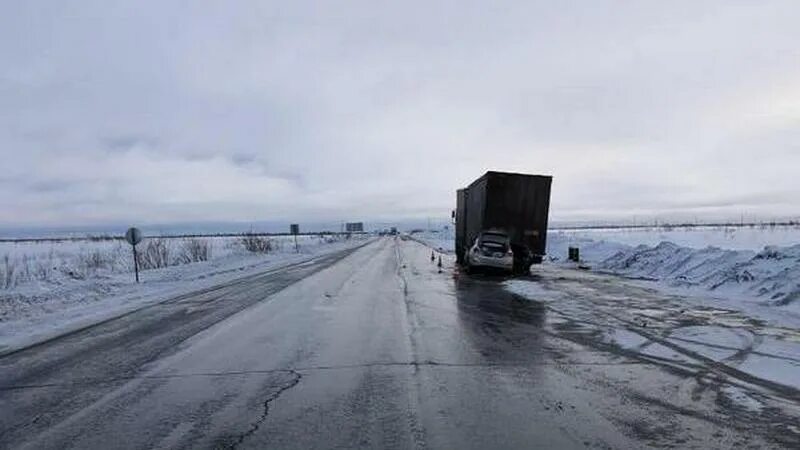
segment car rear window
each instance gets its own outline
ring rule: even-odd
[[[507,236],[503,234],[493,233],[487,233],[482,235],[481,240],[482,242],[487,243],[506,244],[508,240]]]

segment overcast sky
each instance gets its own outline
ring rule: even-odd
[[[554,175],[552,215],[556,220],[663,215],[796,215],[800,210],[800,4],[795,1],[653,1],[387,2],[67,1],[3,0],[0,22],[0,226],[71,225],[133,221],[154,223],[213,221],[381,219],[448,216],[457,189],[490,169]]]

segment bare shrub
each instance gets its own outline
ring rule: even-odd
[[[24,282],[32,280],[32,276],[30,268],[31,264],[31,259],[26,253],[22,257],[22,270],[21,274],[22,282]]]
[[[35,279],[42,281],[49,281],[50,277],[50,268],[51,264],[42,262],[40,261],[36,261],[34,269],[34,275]]]
[[[240,238],[240,243],[247,251],[255,253],[269,253],[273,248],[272,240],[265,236],[261,236],[251,232],[249,233],[244,233]]]
[[[86,251],[82,251],[77,255],[75,263],[68,266],[61,270],[67,275],[76,279],[84,279],[97,272],[97,270],[107,266],[109,262],[109,258],[103,255],[101,251],[96,249]]]
[[[204,261],[208,261],[211,256],[212,247],[210,241],[205,239],[190,238],[183,241],[176,259],[177,263],[184,264]]]
[[[144,246],[137,248],[137,256],[139,268],[143,270],[162,268],[170,265],[170,250],[166,239],[158,238],[146,239]]]
[[[91,235],[87,235],[87,239],[92,242],[98,242],[115,240],[116,238],[115,237],[108,234],[94,235],[89,234]]]
[[[11,259],[10,259],[9,255],[4,255],[3,259],[3,263],[2,272],[0,272],[0,281],[2,284],[4,289],[9,289],[14,287],[15,283],[16,261]]]
[[[86,268],[91,270],[95,270],[103,267],[105,263],[105,259],[99,250],[93,250],[89,252],[81,255],[82,265]]]

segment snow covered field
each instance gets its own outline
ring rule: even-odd
[[[338,236],[299,236],[299,254],[295,250],[293,237],[269,237],[270,250],[266,252],[248,251],[240,237],[221,237],[192,239],[163,239],[140,262],[146,265],[140,273],[141,284],[134,284],[132,250],[127,243],[119,241],[79,241],[0,243],[0,353],[62,332],[167,298],[257,272],[292,263],[364,243],[368,236],[354,236],[349,239]],[[145,240],[139,247],[144,254],[153,240]]]
[[[0,292],[19,289],[48,289],[54,285],[60,285],[71,281],[95,278],[107,278],[116,274],[130,273],[134,271],[131,246],[124,241],[117,240],[85,239],[79,240],[16,242],[0,242]],[[254,255],[245,249],[241,237],[209,237],[196,239],[188,238],[148,239],[139,245],[141,269],[145,272],[149,269],[183,265],[189,263]],[[294,239],[288,236],[279,236],[266,239],[272,248],[269,253],[280,254],[294,252]],[[299,236],[298,240],[305,252],[311,251],[322,244],[337,239],[330,236],[323,238],[316,236]]]
[[[777,226],[760,225],[743,227],[721,226],[675,227],[659,227],[628,229],[602,229],[551,231],[549,236],[560,236],[555,242],[561,242],[568,237],[576,239],[586,239],[598,241],[607,241],[634,246],[643,245],[655,246],[662,242],[671,242],[681,246],[700,249],[711,246],[735,250],[749,250],[760,251],[766,246],[791,246],[800,243],[800,226]]]

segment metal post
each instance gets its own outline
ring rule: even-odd
[[[133,244],[133,255],[134,259],[135,275],[135,279],[136,283],[139,283],[138,266],[138,260],[137,255],[136,246],[137,245]]]
[[[296,235],[295,233],[294,238],[296,250],[296,253],[299,253],[299,249],[297,237],[297,233]]]

